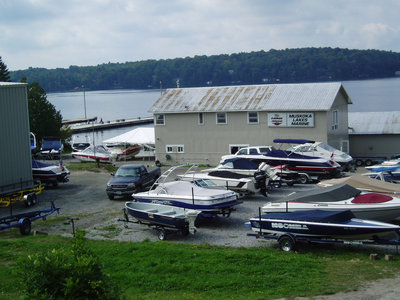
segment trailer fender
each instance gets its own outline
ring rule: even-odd
[[[20,230],[20,233],[23,235],[29,235],[29,234],[31,230],[31,222],[29,218],[21,218],[18,222]]]

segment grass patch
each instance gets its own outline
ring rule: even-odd
[[[119,236],[119,235],[122,231],[122,229],[117,227],[118,226],[113,225],[109,225],[109,226],[102,227],[100,228],[96,228],[96,230],[105,232],[100,234],[100,235],[106,238],[112,239],[111,238]]]
[[[103,172],[107,172],[111,173],[112,172],[116,172],[118,168],[112,165],[113,164],[104,163],[100,163],[99,165],[95,162],[82,162],[80,163],[69,164],[65,166],[71,171],[81,171],[98,172],[96,173]]]
[[[145,241],[139,243],[96,240],[88,240],[88,246],[100,258],[104,272],[118,283],[123,299],[266,299],[304,297],[333,294],[342,291],[356,290],[362,281],[395,276],[400,270],[400,260],[397,255],[394,261],[379,260],[375,261],[369,260],[369,251],[332,247],[312,248],[305,253],[286,253],[274,248],[257,247],[247,248],[224,247],[207,245],[178,244],[166,241],[154,242]],[[17,234],[2,236],[0,243],[0,299],[16,299],[21,297],[16,272],[16,262],[18,257],[65,246],[70,242],[69,238],[58,236],[21,236]],[[112,232],[114,228],[105,228]]]

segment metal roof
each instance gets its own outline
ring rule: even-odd
[[[348,112],[349,126],[349,134],[400,134],[400,111],[392,111],[388,112]]]
[[[253,111],[326,111],[330,109],[338,93],[341,92],[349,104],[353,103],[341,83],[335,82],[331,83],[280,84],[260,85],[226,86],[218,87],[185,88],[167,89],[158,100],[154,103],[148,112],[157,113],[210,112]]]

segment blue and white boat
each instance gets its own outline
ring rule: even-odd
[[[243,203],[238,200],[238,194],[232,191],[214,184],[209,180],[178,181],[174,179],[171,181],[167,181],[168,176],[170,176],[174,170],[182,166],[178,166],[170,169],[161,175],[159,179],[152,186],[149,191],[132,194],[134,201],[167,205],[202,211],[201,212],[205,215],[209,214],[214,215],[220,214],[228,216],[234,210],[234,206]]]
[[[288,150],[274,149],[269,152],[260,154],[234,155],[222,156],[223,161],[228,158],[237,157],[249,159],[259,164],[264,162],[272,167],[283,165],[287,165],[288,169],[290,170],[308,174],[311,176],[315,176],[319,178],[331,178],[340,176],[341,172],[341,168],[339,164],[333,160],[320,157],[303,155]],[[291,143],[296,142],[296,140],[290,139],[275,139],[273,143]]]
[[[399,231],[400,226],[388,223],[378,221],[363,219],[357,219],[350,210],[337,211],[315,210],[308,210],[304,211],[297,211],[285,213],[275,213],[261,214],[250,219],[250,224],[253,231],[262,234],[270,234],[280,236],[286,234],[290,234],[293,236],[329,239],[368,240],[372,240],[384,237],[391,233]]]
[[[380,164],[373,165],[371,166],[367,166],[366,169],[367,169],[371,172],[380,172],[389,171],[393,172],[400,171],[400,160],[398,157],[397,159],[393,159],[385,161]]]

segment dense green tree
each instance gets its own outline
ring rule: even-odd
[[[66,133],[62,129],[62,116],[60,112],[56,110],[55,106],[47,100],[47,96],[45,91],[37,82],[33,82],[28,84],[27,89],[28,100],[29,114],[30,130],[35,134],[38,141],[41,141],[44,136],[55,136],[60,137],[63,139],[67,138]],[[25,77],[20,81],[26,82]]]
[[[8,70],[7,66],[3,62],[1,56],[0,57],[0,83],[1,81],[5,82],[9,82],[11,80],[9,71]]]
[[[395,76],[396,71],[400,71],[400,53],[388,51],[368,50],[353,50],[337,48],[301,48],[292,49],[261,51],[246,53],[223,54],[210,56],[200,56],[159,60],[149,60],[136,62],[112,63],[86,67],[71,66],[67,69],[58,68],[49,70],[41,68],[31,68],[10,73],[12,79],[16,81],[25,76],[29,82],[38,82],[47,92],[66,91],[71,91],[84,84],[87,90],[117,89],[159,89],[161,81],[163,88],[175,87],[178,78],[181,87],[211,86],[250,84],[334,81],[368,79],[390,77]]]

